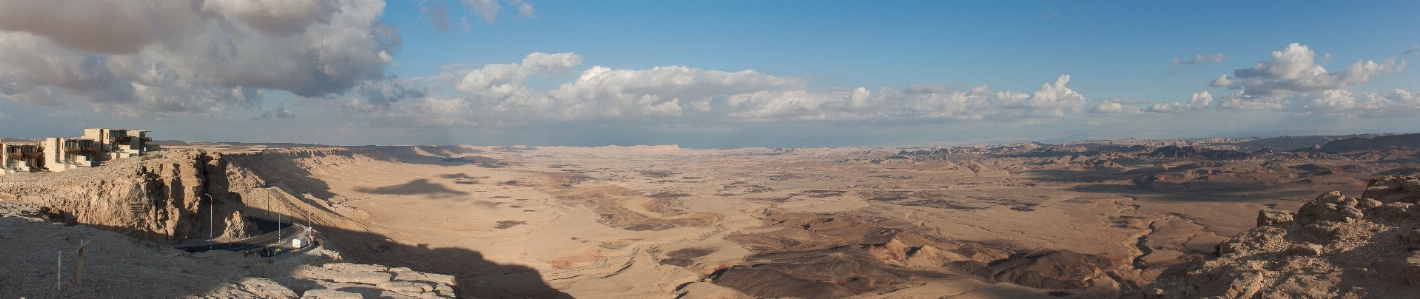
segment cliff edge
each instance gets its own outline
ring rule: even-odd
[[[1360,199],[1334,192],[1322,194],[1295,212],[1267,209],[1259,212],[1257,226],[1217,245],[1217,259],[1177,265],[1167,270],[1145,289],[1145,298],[1392,298],[1409,297],[1420,292],[1420,203],[1420,174],[1372,178]]]

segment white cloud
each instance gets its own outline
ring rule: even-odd
[[[582,62],[582,58],[574,53],[565,53],[549,54],[536,52],[528,55],[524,58],[521,64],[493,64],[487,65],[480,69],[469,71],[455,87],[462,91],[473,92],[489,88],[496,85],[519,84],[530,75],[541,73],[563,73]]]
[[[388,51],[400,45],[396,32],[377,21],[384,8],[383,2],[370,0],[230,1],[205,1],[198,5],[177,1],[99,1],[0,1],[0,87],[4,97],[19,102],[46,105],[67,105],[75,99],[116,111],[119,115],[153,117],[220,112],[231,106],[254,107],[265,89],[285,90],[305,97],[318,97],[344,93],[361,82],[384,79],[384,67],[391,62]]]
[[[646,69],[617,69],[595,65],[584,70],[572,81],[546,92],[535,90],[523,84],[530,76],[568,73],[584,59],[573,53],[532,53],[519,63],[486,65],[476,69],[458,68],[446,69],[445,73],[420,79],[427,84],[452,86],[456,93],[443,96],[426,96],[443,102],[456,101],[464,105],[442,109],[432,109],[433,101],[394,96],[404,89],[417,96],[431,88],[376,85],[369,87],[374,99],[397,99],[345,104],[345,110],[392,118],[421,118],[420,113],[439,112],[439,117],[422,117],[423,121],[461,117],[467,123],[477,120],[486,125],[544,121],[573,121],[663,117],[693,117],[703,120],[730,121],[738,120],[757,121],[901,119],[1012,120],[1061,116],[1069,112],[1081,111],[1086,98],[1065,86],[1071,78],[1067,74],[1031,93],[993,92],[983,85],[966,92],[953,91],[941,85],[914,85],[902,90],[887,88],[874,91],[862,87],[836,91],[809,91],[805,79],[769,75],[750,70],[732,72],[677,66],[665,66]]]
[[[1275,96],[1324,90],[1345,89],[1370,80],[1372,75],[1382,75],[1403,71],[1406,62],[1389,58],[1380,63],[1372,61],[1360,61],[1340,71],[1328,73],[1324,68],[1315,62],[1316,54],[1305,45],[1293,43],[1287,47],[1272,53],[1272,60],[1259,63],[1250,68],[1235,70],[1232,77],[1224,76],[1211,82],[1209,86],[1243,89],[1243,94],[1249,96]]]
[[[1248,69],[1237,69],[1232,77],[1224,76],[1214,80],[1209,86],[1237,89],[1241,91],[1220,96],[1217,108],[1228,110],[1268,110],[1306,114],[1317,114],[1347,118],[1370,117],[1413,116],[1420,112],[1420,104],[1413,93],[1398,89],[1386,94],[1367,92],[1351,92],[1349,88],[1367,82],[1375,76],[1403,71],[1407,62],[1390,57],[1379,63],[1372,61],[1359,61],[1340,71],[1328,72],[1315,62],[1316,54],[1306,46],[1294,43],[1284,49],[1272,52],[1272,61],[1262,62]]]
[[[577,80],[551,91],[547,94],[568,107],[560,113],[563,119],[577,119],[616,118],[628,116],[622,113],[628,111],[663,111],[659,110],[642,110],[648,106],[660,106],[677,99],[696,100],[705,100],[770,90],[780,90],[788,88],[801,88],[805,81],[795,78],[783,78],[748,70],[736,72],[730,72],[675,66],[658,67],[639,70],[613,69],[599,66],[595,66],[582,73]]]
[[[1209,92],[1206,91],[1193,94],[1188,102],[1171,102],[1157,103],[1151,100],[1143,100],[1112,98],[1104,101],[1090,108],[1088,112],[1097,113],[1119,113],[1134,114],[1146,112],[1159,113],[1178,113],[1207,110],[1213,102],[1213,97]]]
[[[1385,93],[1359,92],[1338,89],[1271,97],[1258,97],[1248,98],[1238,94],[1232,94],[1227,100],[1220,104],[1221,108],[1240,110],[1264,109],[1305,114],[1316,114],[1348,118],[1373,117],[1413,117],[1420,114],[1420,94],[1398,89]]]
[[[995,119],[1012,119],[1062,116],[1068,111],[1079,110],[1084,103],[1085,97],[1064,86],[1069,80],[1069,75],[1063,75],[1053,84],[1044,84],[1041,89],[1029,94],[1006,91],[994,93],[985,86],[977,87],[966,93],[960,92],[909,87],[906,91],[884,88],[874,94],[861,87],[852,91],[817,93],[811,93],[805,90],[769,91],[737,95],[728,99],[729,105],[738,109],[729,116],[765,121],[779,120],[864,119],[887,118],[936,118],[970,120]]]
[[[1193,111],[1198,111],[1207,109],[1213,101],[1213,96],[1207,91],[1192,94],[1190,101],[1186,103],[1159,103],[1148,107],[1145,111],[1151,112],[1170,113],[1175,113]]]
[[[1103,101],[1088,109],[1088,112],[1095,113],[1126,113],[1131,114],[1142,113],[1142,109],[1133,105],[1137,104],[1146,103],[1146,102],[1133,99],[1123,98],[1111,98]]]
[[[1120,113],[1125,112],[1125,107],[1127,107],[1120,103],[1116,102],[1107,102],[1102,102],[1097,105],[1089,110],[1090,112],[1099,113]],[[1136,108],[1134,107],[1128,107],[1130,108]],[[1137,108],[1134,110],[1137,111]]]
[[[641,111],[643,115],[654,115],[677,116],[681,115],[681,108],[679,105],[679,99],[673,99],[670,101],[664,101],[659,104],[649,104],[656,102],[659,98],[652,96],[648,96],[644,97],[650,100],[646,103],[642,105]]]
[[[1224,53],[1218,53],[1216,54],[1207,55],[1203,54],[1198,54],[1193,58],[1189,60],[1185,61],[1181,60],[1177,58],[1173,59],[1173,65],[1180,65],[1202,64],[1221,63],[1226,61],[1227,57]]]

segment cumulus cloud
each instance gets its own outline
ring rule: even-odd
[[[902,89],[886,88],[872,90],[862,87],[840,90],[810,91],[806,79],[771,75],[749,70],[731,72],[679,66],[664,66],[647,69],[618,69],[595,65],[578,73],[575,80],[541,92],[523,84],[531,76],[554,76],[573,73],[584,59],[573,53],[531,53],[518,63],[490,64],[477,68],[457,67],[421,80],[433,86],[419,90],[424,92],[448,85],[454,94],[407,93],[424,96],[384,101],[352,101],[342,106],[345,111],[365,113],[379,117],[402,118],[417,122],[442,121],[446,123],[492,125],[539,121],[589,121],[640,118],[692,117],[700,119],[762,121],[896,119],[1010,120],[1059,116],[1082,109],[1086,98],[1066,86],[1071,76],[1065,75],[1033,92],[991,91],[986,85],[960,92],[941,85],[926,84],[910,86]],[[399,89],[379,85],[368,88],[392,99]]]
[[[749,70],[731,72],[676,66],[666,66],[639,70],[615,69],[599,66],[595,66],[581,73],[577,80],[550,91],[548,95],[567,106],[560,116],[566,119],[588,119],[630,116],[628,112],[670,111],[657,109],[646,110],[641,107],[663,105],[669,101],[680,99],[695,100],[706,100],[750,93],[791,88],[801,88],[805,83],[803,79],[778,77]]]
[[[1089,112],[1096,113],[1122,113],[1133,114],[1149,112],[1150,113],[1178,113],[1207,110],[1213,102],[1213,97],[1209,92],[1205,91],[1193,94],[1188,102],[1168,102],[1160,103],[1150,100],[1143,100],[1114,98],[1108,99],[1095,105],[1089,109]]]
[[[1273,96],[1324,90],[1345,89],[1370,80],[1373,75],[1383,75],[1398,72],[1404,69],[1406,61],[1397,61],[1393,56],[1380,63],[1372,61],[1360,61],[1340,71],[1330,72],[1315,62],[1316,53],[1304,45],[1293,43],[1285,48],[1272,53],[1272,60],[1259,63],[1250,68],[1235,70],[1233,76],[1223,76],[1211,82],[1209,86],[1243,89],[1243,94],[1250,96]]]
[[[1029,118],[1062,116],[1068,111],[1080,110],[1086,98],[1065,86],[1070,79],[1069,75],[1062,75],[1053,83],[1042,84],[1042,88],[1032,93],[1006,92],[991,92],[987,85],[974,88],[969,92],[946,91],[940,92],[910,87],[905,90],[885,88],[873,93],[861,87],[851,91],[812,93],[805,90],[767,91],[737,95],[730,98],[727,103],[738,109],[729,116],[765,121],[772,120],[812,120],[898,118],[934,118],[968,120]]]
[[[1384,93],[1362,92],[1336,89],[1315,92],[1291,94],[1283,96],[1263,97],[1248,97],[1239,93],[1225,95],[1219,104],[1220,108],[1232,110],[1270,110],[1306,114],[1316,114],[1346,118],[1375,117],[1413,117],[1420,113],[1420,94],[1398,89]]]
[[[1207,91],[1192,94],[1190,101],[1186,103],[1177,102],[1173,103],[1159,103],[1150,106],[1144,110],[1150,112],[1171,113],[1175,113],[1204,110],[1208,108],[1213,101],[1213,96]]]
[[[382,1],[353,0],[169,1],[0,1],[0,87],[4,97],[19,102],[46,105],[66,105],[75,99],[128,116],[174,115],[219,112],[230,106],[252,106],[259,102],[263,90],[285,90],[301,96],[318,97],[343,93],[362,82],[384,78],[384,67],[393,61],[389,52],[400,44],[396,30],[377,21],[384,8]]]
[[[1147,101],[1125,98],[1109,98],[1089,108],[1087,111],[1093,113],[1128,113],[1130,114],[1140,113],[1144,110],[1134,105],[1141,104],[1147,103]]]
[[[1195,55],[1192,59],[1185,61],[1175,58],[1173,60],[1173,65],[1181,65],[1204,64],[1221,63],[1227,60],[1227,56],[1221,52],[1216,54],[1207,55],[1203,54],[1199,54]]]
[[[1295,101],[1303,103],[1299,110],[1349,118],[1367,117],[1414,116],[1420,113],[1420,93],[1414,93],[1399,89],[1386,93],[1353,92],[1345,90],[1330,90],[1301,97]]]
[[[1233,76],[1222,76],[1210,82],[1209,86],[1236,89],[1241,91],[1220,95],[1217,107],[1226,110],[1268,110],[1308,114],[1320,114],[1347,118],[1366,117],[1413,116],[1420,108],[1413,93],[1398,89],[1388,93],[1352,92],[1351,87],[1367,82],[1376,76],[1390,74],[1404,70],[1407,62],[1396,60],[1395,55],[1378,63],[1371,61],[1359,61],[1339,71],[1329,72],[1315,62],[1316,54],[1306,46],[1294,43],[1285,48],[1272,53],[1272,60],[1259,63],[1250,68],[1235,70]]]

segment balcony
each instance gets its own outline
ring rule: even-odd
[[[12,152],[7,155],[12,159],[37,159],[43,157],[42,153],[38,152]]]
[[[95,153],[99,152],[99,146],[73,146],[71,147],[67,147],[64,149],[66,153]]]

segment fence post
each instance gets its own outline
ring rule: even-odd
[[[83,271],[85,251],[85,246],[89,241],[81,239],[80,245],[77,254],[76,267],[77,265],[76,276],[76,286],[82,286],[83,276]]]

